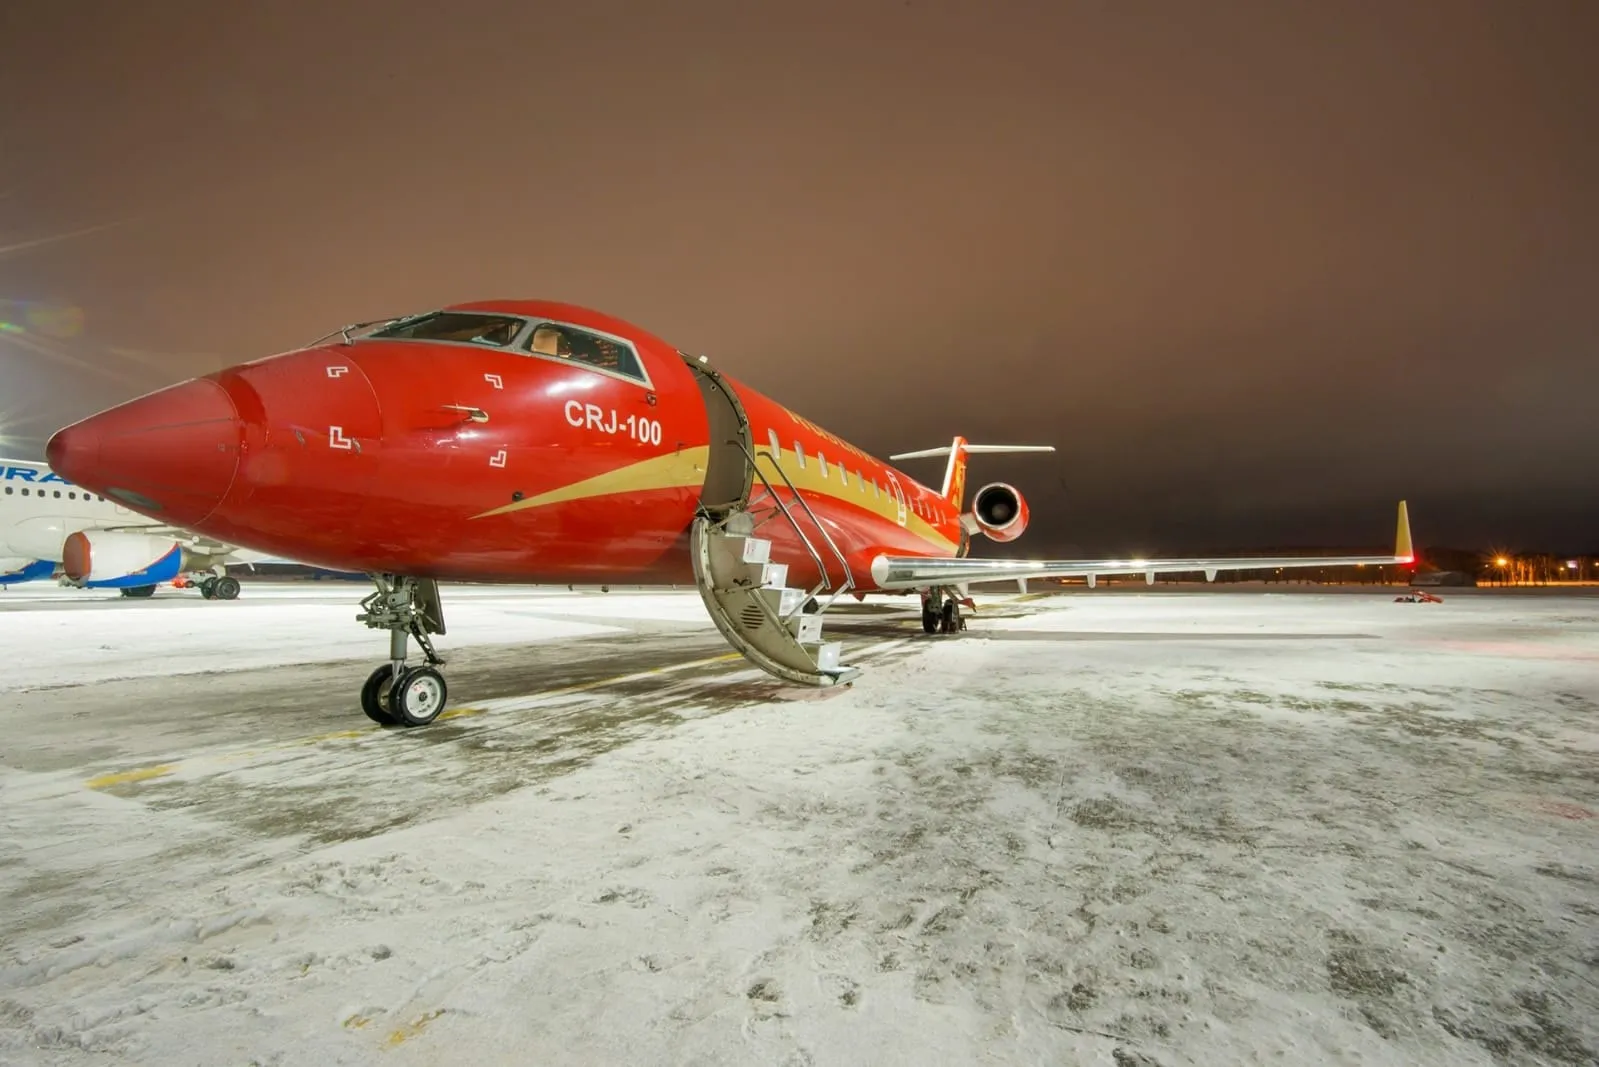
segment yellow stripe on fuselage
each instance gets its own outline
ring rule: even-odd
[[[848,470],[847,483],[840,475],[841,466],[835,459],[826,459],[827,475],[823,476],[818,454],[807,454],[802,468],[795,455],[791,450],[780,450],[777,461],[796,489],[811,497],[820,496],[864,509],[889,524],[898,525],[898,505],[890,487],[879,478],[878,489],[875,493],[869,479],[863,482],[859,470]],[[958,541],[953,541],[912,510],[907,492],[906,530],[939,553],[953,555],[958,548]],[[770,443],[757,445],[757,459],[763,461],[763,471],[776,489],[782,486],[782,480],[771,471],[772,462]],[[901,474],[902,487],[913,480]]]
[[[708,455],[708,446],[697,446],[666,454],[611,470],[589,478],[481,513],[473,518],[484,518],[554,504],[592,498],[673,488],[696,487],[703,485]]]
[[[475,515],[479,519],[550,505],[615,495],[673,488],[697,488],[703,484],[709,453],[708,446],[697,446],[634,463]],[[827,459],[827,473],[824,477],[818,456],[810,453],[801,467],[793,451],[783,450],[777,458],[788,481],[809,498],[822,497],[866,510],[888,524],[897,524],[898,506],[890,488],[880,477],[877,491],[861,480],[858,468],[841,477],[839,462]],[[914,511],[907,502],[905,529],[938,553],[953,555],[959,545]],[[770,445],[758,445],[757,457],[773,487],[783,486],[783,479],[772,470]],[[902,485],[913,481],[901,476]]]

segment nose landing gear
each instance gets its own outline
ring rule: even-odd
[[[432,646],[430,635],[445,633],[441,601],[436,581],[383,574],[372,574],[377,590],[362,602],[363,611],[356,619],[372,629],[387,629],[390,634],[390,661],[373,671],[361,689],[361,705],[368,718],[382,725],[423,726],[433,722],[444,708],[448,697],[447,683],[437,667],[444,665]],[[426,660],[426,666],[407,666],[408,642],[414,637]]]

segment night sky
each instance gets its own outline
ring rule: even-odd
[[[0,427],[6,454],[37,458],[55,427],[160,385],[305,343],[344,323],[499,295],[574,300],[638,322],[878,455],[945,444],[955,432],[983,442],[1056,444],[1058,455],[974,460],[970,484],[1013,479],[1033,504],[1030,552],[1154,553],[1287,544],[1387,543],[1394,500],[1408,496],[1419,543],[1574,551],[1599,547],[1599,5],[1587,0],[1287,3],[703,2],[228,4],[12,0],[0,16]],[[906,466],[936,484],[937,460]]]

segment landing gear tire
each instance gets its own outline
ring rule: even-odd
[[[966,626],[961,613],[961,603],[959,598],[941,590],[933,590],[922,595],[922,627],[927,634],[955,634],[965,630]]]
[[[961,614],[960,603],[955,597],[949,597],[944,600],[939,619],[939,632],[945,634],[957,634],[965,629],[965,623]]]
[[[129,598],[148,598],[153,596],[156,590],[154,585],[147,586],[127,587],[120,590],[121,596]]]
[[[389,574],[371,574],[377,590],[362,601],[363,612],[356,618],[370,628],[387,631],[390,639],[389,660],[369,676],[361,691],[362,709],[369,718],[382,725],[424,726],[434,721],[445,707],[448,697],[447,685],[438,667],[444,663],[433,647],[430,635],[445,633],[442,609],[436,581]],[[426,666],[407,666],[408,645],[414,640],[426,659]]]
[[[387,704],[394,720],[405,726],[424,726],[434,721],[444,708],[448,697],[447,684],[442,674],[432,667],[423,666],[406,669],[397,683],[390,688]]]
[[[361,703],[363,711],[374,722],[384,726],[398,725],[398,721],[387,709],[393,671],[392,664],[385,664],[377,668],[368,678],[361,689]]]
[[[240,594],[240,584],[237,579],[227,576],[216,579],[211,595],[216,599],[225,600],[235,600]]]
[[[198,586],[200,593],[204,599],[214,599],[216,596],[216,579],[212,578],[208,578],[201,581]]]

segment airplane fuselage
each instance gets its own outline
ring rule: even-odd
[[[963,549],[960,515],[940,495],[746,385],[721,374],[638,328],[588,309],[541,302],[487,302],[448,309],[508,320],[503,345],[435,338],[343,338],[220,371],[99,415],[137,414],[102,431],[92,463],[63,444],[57,463],[85,465],[109,497],[223,541],[333,569],[468,581],[664,583],[690,580],[687,533],[701,504],[745,494],[759,502],[767,487],[748,475],[747,448],[777,496],[791,503],[791,483],[805,506],[790,508],[836,584],[842,569],[814,524],[818,523],[849,564],[855,591],[871,591],[871,559],[881,554],[954,556]],[[787,518],[775,513],[761,528],[797,584],[816,584],[818,566]],[[591,357],[599,344],[615,365],[605,366],[533,347],[535,327],[565,330],[568,348]]]
[[[129,509],[67,481],[44,464],[29,461],[0,459],[0,576],[12,576],[11,581],[49,578],[62,558],[62,545],[71,533],[140,519]]]

